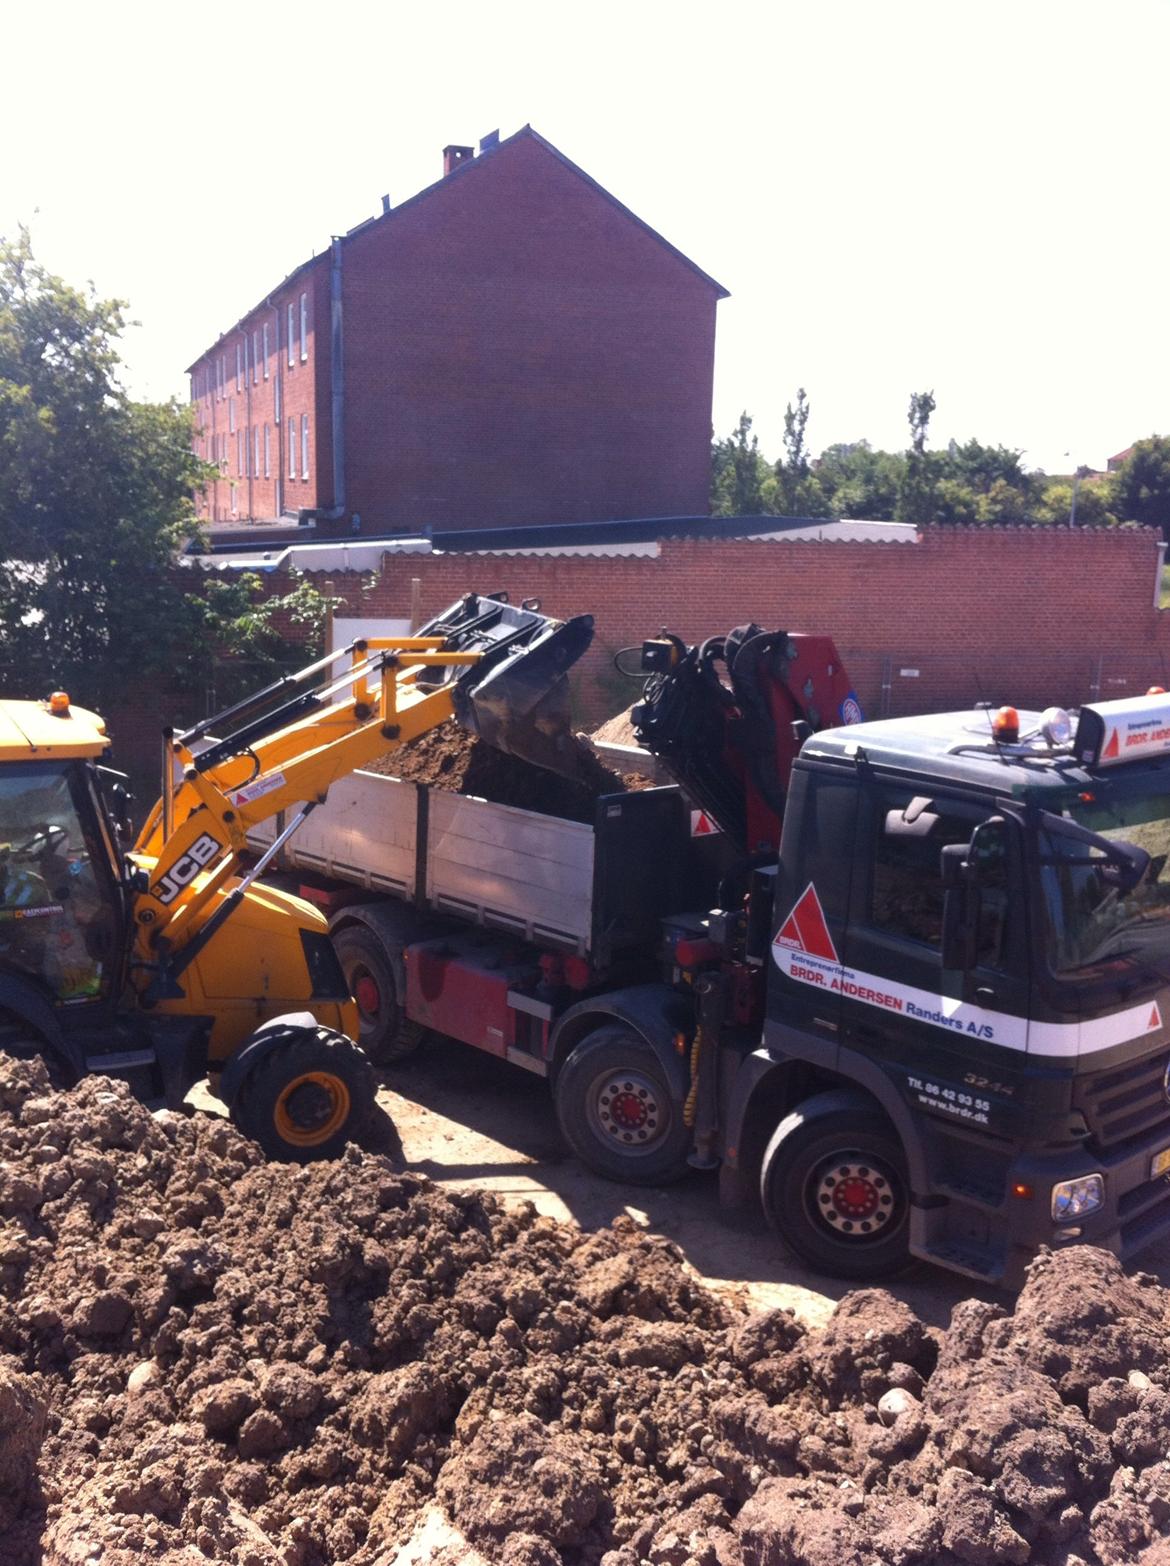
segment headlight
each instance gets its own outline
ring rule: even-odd
[[[1099,1209],[1104,1202],[1104,1181],[1100,1173],[1058,1183],[1052,1188],[1051,1205],[1052,1218],[1058,1222],[1066,1222],[1083,1217]]]

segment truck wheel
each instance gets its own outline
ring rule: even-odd
[[[780,1123],[765,1152],[760,1189],[767,1220],[791,1249],[818,1271],[862,1281],[896,1273],[909,1265],[908,1234],[909,1187],[901,1145],[885,1118],[878,1111],[859,1107],[810,1114],[800,1109]]]
[[[301,1163],[334,1157],[361,1133],[373,1109],[376,1088],[371,1066],[361,1050],[343,1034],[322,1027],[296,1034],[259,1060],[240,1087],[231,1115],[239,1130],[257,1142],[270,1158]]]
[[[632,1028],[613,1024],[591,1033],[575,1048],[560,1073],[556,1087],[556,1113],[565,1138],[588,1167],[607,1178],[642,1186],[673,1182],[685,1173],[693,1135],[683,1121],[682,1106],[668,1084],[667,1076],[651,1045]]]
[[[399,1001],[393,968],[381,943],[373,933],[360,926],[350,926],[338,932],[334,939],[334,946],[348,985],[358,1007],[360,1023],[359,1041],[368,1058],[376,1065],[385,1066],[407,1057],[416,1050],[426,1030],[422,1024],[407,1020]]]

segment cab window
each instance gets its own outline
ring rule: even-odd
[[[109,889],[93,863],[98,846],[88,840],[77,805],[69,768],[32,764],[14,766],[0,774],[0,961],[43,980],[58,1000],[86,1000],[104,993],[111,981],[111,958],[116,919]]]
[[[944,891],[941,873],[941,851],[945,846],[969,843],[976,828],[987,812],[961,802],[891,791],[879,791],[873,830],[873,855],[869,911],[872,927],[937,950],[941,945]],[[980,912],[977,953],[979,963],[995,964],[1002,958],[1009,903],[1007,838],[1003,833],[984,835],[979,866]]]

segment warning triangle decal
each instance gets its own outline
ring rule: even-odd
[[[691,834],[694,837],[719,834],[720,829],[712,818],[703,810],[691,810]]]
[[[1156,1001],[1152,1005],[1150,1017],[1147,1026],[1147,1030],[1153,1030],[1162,1028],[1162,1020],[1159,1007]]]
[[[840,961],[829,931],[815,887],[810,883],[793,908],[775,938],[775,944],[835,963]]]
[[[1111,733],[1109,740],[1101,754],[1103,759],[1112,759],[1118,757],[1120,752],[1119,739],[1119,730],[1114,728]]]

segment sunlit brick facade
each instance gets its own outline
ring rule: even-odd
[[[724,290],[528,127],[506,140],[445,150],[443,180],[356,229],[295,271],[189,367],[198,423],[197,450],[219,469],[200,501],[200,516],[217,525],[299,516],[323,533],[369,533],[638,516],[694,515],[707,509],[715,307]],[[334,461],[334,430],[341,432],[340,461]]]

